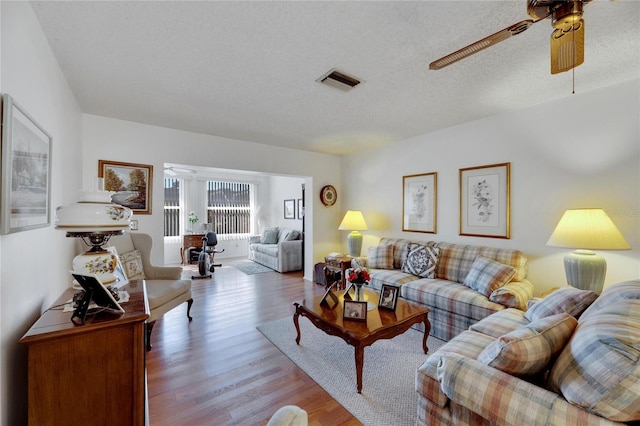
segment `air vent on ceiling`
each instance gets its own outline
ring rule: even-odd
[[[344,91],[349,91],[354,87],[361,83],[361,81],[354,77],[348,75],[340,71],[333,69],[326,73],[317,80],[316,81],[341,90]]]

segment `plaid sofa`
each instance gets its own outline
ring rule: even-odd
[[[500,311],[479,322],[444,345],[429,357],[416,373],[416,389],[418,393],[418,425],[578,425],[603,425],[640,424],[640,279],[616,284],[605,289],[599,297],[594,293],[592,298],[581,301],[571,295],[591,293],[568,288],[561,289],[534,304],[527,313],[511,308]],[[575,323],[556,355],[543,362],[544,367],[535,374],[519,374],[507,372],[514,360],[495,368],[486,362],[485,356],[490,345],[509,341],[508,336],[533,325],[527,316],[533,312],[535,305],[552,301],[561,313],[555,317],[569,318]],[[531,355],[537,359],[547,341],[554,339],[547,334],[542,336],[541,345],[528,344],[527,351],[518,352],[519,361]],[[538,309],[537,314],[548,321],[555,312]]]
[[[381,250],[369,249],[370,256],[354,259],[352,266],[365,266],[370,270],[371,276],[370,286],[379,291],[383,284],[399,286],[401,298],[429,306],[430,310],[431,335],[447,341],[466,330],[473,324],[494,313],[510,307],[525,310],[528,302],[533,296],[533,285],[526,280],[527,268],[527,258],[521,251],[510,249],[501,249],[483,246],[465,245],[431,241],[425,242],[394,238],[380,238],[379,247],[392,247],[392,250],[384,251],[384,256],[392,256],[388,263],[390,269],[382,269],[374,267],[381,264],[381,259],[374,258]],[[507,284],[495,290],[488,296],[480,293],[463,284],[475,260],[479,255],[516,268],[515,274]],[[438,248],[439,252],[434,279],[420,277],[400,270],[408,255],[409,248],[412,243]]]

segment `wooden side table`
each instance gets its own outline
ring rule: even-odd
[[[189,264],[190,260],[185,258],[185,251],[191,247],[195,247],[200,248],[202,247],[202,240],[205,236],[205,234],[184,234],[183,237],[183,243],[181,248],[180,253],[182,264]]]
[[[346,289],[346,270],[351,267],[351,262],[353,258],[347,255],[339,257],[325,257],[325,265],[330,271],[339,272],[341,273],[341,276],[339,284],[339,288]]]

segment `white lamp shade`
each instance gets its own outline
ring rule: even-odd
[[[349,210],[345,215],[339,227],[339,230],[344,230],[357,231],[368,230],[368,228],[361,211],[353,211]]]
[[[630,249],[630,246],[623,236],[612,221],[602,209],[572,209],[565,212],[546,244],[550,246],[596,250],[607,250]]]
[[[548,241],[546,245],[560,247],[579,248],[572,253],[567,255],[564,260],[565,271],[568,284],[576,288],[593,291],[600,293],[603,287],[606,273],[606,261],[591,250],[616,250],[629,249],[630,246],[615,225],[602,209],[573,209],[565,212]]]

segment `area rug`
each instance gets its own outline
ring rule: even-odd
[[[364,350],[363,382],[362,394],[357,394],[354,349],[337,336],[330,336],[313,326],[307,318],[300,317],[301,339],[299,347],[295,342],[296,332],[291,316],[277,321],[258,326],[258,330],[362,423],[366,425],[415,425],[417,413],[417,394],[414,386],[416,369],[429,357],[422,352],[422,332],[412,329],[392,339],[378,341]],[[430,354],[436,351],[444,342],[430,336],[427,342]]]
[[[272,269],[249,260],[244,261],[240,261],[232,263],[231,266],[235,268],[248,275],[250,275],[268,272],[273,272],[274,270]]]

